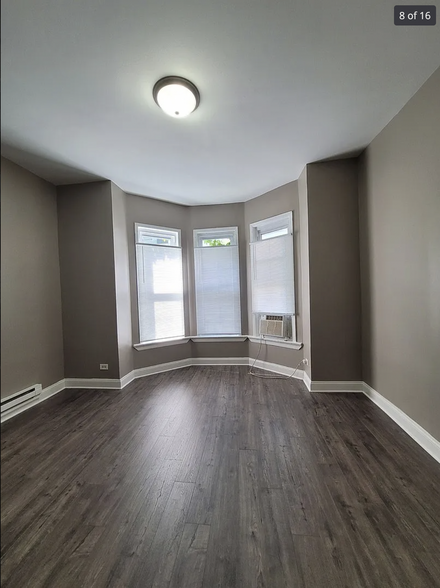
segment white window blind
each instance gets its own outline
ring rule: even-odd
[[[196,300],[197,335],[218,335],[241,334],[240,288],[239,275],[238,233],[237,227],[217,229],[194,230],[195,288]]]
[[[148,227],[144,225],[136,225],[137,240],[143,239],[144,243],[136,243],[136,255],[139,319],[140,342],[184,336],[184,315],[182,265],[182,253],[181,248],[170,243],[180,242],[180,231],[168,229],[164,234],[163,241],[158,228],[152,227],[151,235],[156,239],[155,243],[160,242],[164,245],[145,244],[146,239],[145,234]]]
[[[252,313],[281,314],[295,314],[294,293],[293,242],[293,234],[289,234],[258,241],[251,243],[251,265],[252,281],[251,285],[252,297]]]

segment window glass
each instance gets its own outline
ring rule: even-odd
[[[176,229],[169,229],[136,224],[136,258],[139,325],[140,342],[171,338],[184,336],[183,274],[182,269],[182,252],[180,246],[180,231]]]
[[[250,225],[251,242],[250,247],[251,271],[251,294],[254,334],[260,334],[260,326],[263,319],[266,329],[271,316],[277,316],[291,325],[295,314],[293,228],[293,221],[292,212],[259,221]],[[284,329],[284,333],[289,332],[289,338],[293,336],[293,328]]]
[[[238,242],[238,227],[229,227],[227,228],[194,230],[194,248],[195,282],[197,328],[197,335],[216,335],[241,334],[240,286]]]

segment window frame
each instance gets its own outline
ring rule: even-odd
[[[217,227],[197,229],[193,229],[193,250],[194,272],[194,298],[197,339],[208,338],[214,339],[217,337],[220,339],[230,337],[242,337],[242,315],[241,292],[241,285],[240,262],[238,226],[228,227]],[[200,334],[199,330],[197,294],[196,251],[221,248],[235,247],[237,252],[237,264],[239,315],[239,329],[237,333],[218,333]],[[203,246],[203,241],[207,239],[225,239],[230,238],[230,244],[211,246]]]
[[[181,229],[136,222],[134,223],[135,241],[135,266],[137,317],[138,335],[139,342],[135,347],[140,348],[143,346],[149,346],[153,345],[160,346],[172,341],[179,342],[185,340],[189,340],[185,336],[186,327],[185,306],[185,291],[183,253],[181,235]],[[174,337],[159,338],[143,340],[141,338],[141,319],[139,299],[140,293],[138,275],[138,245],[156,247],[162,247],[166,249],[177,249],[181,251],[182,298],[182,313],[183,331],[181,335]],[[146,243],[139,240],[139,232],[141,228],[150,229],[155,237],[162,235],[166,238],[174,239],[174,244],[160,243]]]
[[[238,246],[238,227],[219,227],[215,228],[193,229],[193,248],[204,248],[203,241],[207,239],[224,239],[228,238],[232,241],[227,245],[219,245],[215,247]]]
[[[250,243],[254,243],[258,241],[266,240],[262,236],[285,229],[288,231],[284,234],[291,234],[293,237],[293,211],[289,211],[269,218],[260,220],[250,224]],[[283,235],[276,236],[267,238],[278,238]]]
[[[250,247],[257,242],[271,240],[291,236],[293,265],[292,274],[293,304],[293,313],[264,312],[254,311],[252,306],[253,302],[253,287],[254,265],[252,253],[250,256],[250,287],[251,295],[250,300],[252,320],[251,325],[253,333],[251,338],[263,338],[270,342],[276,343],[282,341],[289,344],[296,341],[296,307],[295,284],[295,258],[294,235],[293,211],[286,212],[254,222],[250,224]],[[290,337],[282,339],[268,335],[259,335],[259,322],[262,317],[270,314],[275,315],[279,315],[291,317],[290,333]],[[274,232],[283,232],[282,234],[272,235]]]
[[[168,227],[164,227],[155,225],[151,225],[143,223],[135,223],[135,245],[151,245],[156,246],[182,248],[181,243],[181,229],[176,229]],[[146,243],[138,240],[138,233],[140,228],[151,229],[153,234],[156,233],[159,235],[162,234],[164,238],[177,239],[175,244]]]

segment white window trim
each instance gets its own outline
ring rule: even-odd
[[[144,227],[149,229],[153,229],[153,232],[162,232],[166,235],[170,235],[171,237],[175,235],[177,236],[177,245],[158,244],[154,244],[154,246],[177,248],[182,249],[181,240],[181,229],[168,227],[164,227],[155,225],[151,225],[144,223],[135,223],[135,244],[150,245],[150,244],[138,241],[138,227]]]
[[[303,348],[303,343],[295,341],[287,341],[279,339],[273,339],[263,336],[257,336],[249,335],[248,338],[250,342],[257,343],[263,342],[266,345],[285,348],[299,350]]]
[[[173,338],[153,341],[144,343],[134,344],[133,348],[139,351],[148,349],[166,347],[176,345],[184,344],[191,340],[196,343],[221,343],[244,342],[248,340],[254,343],[258,343],[262,342],[266,345],[291,349],[300,350],[303,346],[303,342],[292,341],[276,340],[265,337],[259,337],[250,335],[246,336],[240,335],[235,336],[214,336],[210,337],[206,336],[195,336],[179,338]]]
[[[217,246],[221,248],[235,247],[237,250],[238,272],[239,305],[240,307],[240,329],[239,333],[218,334],[207,334],[194,336],[206,342],[212,342],[221,340],[225,341],[229,338],[232,341],[236,341],[238,337],[243,337],[246,341],[246,336],[241,334],[242,322],[241,292],[240,275],[240,256],[239,247],[238,226],[231,226],[227,227],[212,227],[193,230],[193,245],[194,267],[196,263],[195,256],[196,249],[209,249],[209,247],[203,247],[203,240],[208,239],[221,239],[230,238],[230,244]],[[196,307],[196,324],[197,322],[197,286],[194,281],[194,296]],[[195,281],[196,279],[196,270],[195,272]],[[195,338],[191,337],[192,341]]]
[[[185,288],[183,274],[183,253],[181,235],[181,229],[148,224],[146,223],[134,223],[135,238],[135,253],[138,245],[170,248],[175,249],[180,249],[182,252],[182,272],[183,288]],[[143,227],[155,230],[163,231],[165,234],[176,235],[177,237],[177,245],[157,244],[149,244],[138,241],[138,227]],[[175,337],[167,339],[154,339],[145,341],[141,341],[133,346],[137,350],[156,347],[164,347],[169,345],[173,345],[181,343],[186,343],[190,338],[183,336],[181,337]],[[139,301],[139,289],[137,277],[137,258],[135,254],[136,278],[136,296],[137,320],[138,336],[140,340],[140,324]],[[185,295],[183,295],[183,314],[184,330],[185,328]]]
[[[221,238],[220,239],[230,238],[231,241],[230,246],[238,246],[238,227],[212,227],[214,228],[194,229],[193,232],[193,239],[194,249],[199,248],[203,248],[202,241],[205,239]],[[226,247],[227,245],[223,245]]]
[[[288,232],[293,235],[293,215],[291,211],[285,213],[257,221],[250,224],[250,244],[262,240],[262,235],[287,228]]]
[[[149,342],[143,342],[133,345],[134,349],[141,351],[145,349],[148,349],[164,347],[182,344],[186,343],[191,339],[188,337],[183,337],[181,338],[175,338],[147,341]]]
[[[202,342],[206,343],[215,342],[243,342],[247,340],[248,336],[238,335],[222,335],[206,336],[202,335],[200,336],[191,336],[190,339],[194,342]]]
[[[259,241],[264,241],[263,237],[265,234],[287,229],[286,235],[279,235],[275,237],[269,237],[269,239],[283,238],[290,234],[293,243],[294,228],[293,225],[293,211],[289,211],[250,224],[250,245]],[[258,342],[262,339],[269,344],[274,346],[301,349],[302,343],[296,341],[296,301],[294,297],[294,311],[291,315],[292,339],[285,339],[273,338],[266,336],[261,336],[257,334],[259,329],[259,322],[262,315],[271,313],[254,312],[252,308],[252,292],[251,295],[251,313],[252,317],[250,327],[254,333],[248,337],[251,342]],[[293,279],[293,287],[295,291],[295,279]],[[293,249],[293,255],[295,255],[295,249]]]

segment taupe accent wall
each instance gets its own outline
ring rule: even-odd
[[[239,226],[239,249],[241,268],[241,288],[242,322],[243,334],[247,329],[247,300],[245,270],[246,248],[245,241],[244,204],[235,204],[187,207],[150,198],[127,194],[127,227],[131,288],[132,324],[133,343],[139,343],[138,312],[136,280],[135,241],[135,223],[141,223],[180,229],[182,241],[185,302],[185,332],[187,336],[196,335],[197,330],[195,309],[194,288],[193,229],[229,226]],[[158,364],[171,362],[194,357],[248,357],[248,342],[222,343],[213,343],[199,342],[195,343],[191,342],[133,351],[135,368],[149,367]]]
[[[191,343],[189,342],[163,347],[158,347],[139,351],[133,350],[133,358],[134,368],[137,369],[154,366],[187,359],[193,357],[191,351]]]
[[[418,423],[436,438],[440,440],[440,118],[439,114],[440,94],[440,70],[439,68],[409,102],[373,141],[360,159],[361,178],[360,189],[363,349],[363,368],[364,380]]]
[[[294,211],[295,259],[298,265],[295,271],[297,312],[297,336],[302,337],[301,306],[301,283],[299,270],[299,212],[297,182],[293,182],[245,203],[187,207],[140,196],[127,195],[127,227],[129,247],[131,286],[132,296],[133,342],[139,342],[139,334],[137,320],[137,306],[134,226],[136,222],[181,229],[182,235],[184,273],[184,289],[190,295],[186,297],[186,336],[197,335],[194,289],[193,230],[202,228],[238,226],[239,234],[240,274],[242,319],[242,334],[249,335],[250,305],[250,292],[247,272],[249,249],[249,223],[292,210]],[[223,343],[194,342],[138,351],[134,351],[134,364],[136,368],[146,367],[192,357],[249,357],[256,357],[259,351],[259,359],[294,368],[301,360],[304,354],[300,351],[265,345],[260,349],[258,343],[245,342]]]
[[[299,218],[299,253],[298,257],[299,267],[298,267],[301,278],[299,289],[301,294],[300,301],[302,336],[301,340],[303,344],[303,356],[308,360],[308,364],[302,366],[305,373],[311,380],[311,367],[312,363],[311,346],[310,302],[310,283],[309,260],[309,235],[308,202],[307,167],[305,167],[298,180]]]
[[[357,159],[347,159],[307,165],[307,197],[310,307],[311,376],[313,381],[362,381],[361,348],[361,315],[358,190]]]
[[[114,251],[112,204],[112,187],[109,181],[58,187],[58,211],[60,266],[61,272],[65,373],[65,378],[120,378],[119,362]],[[101,363],[108,363],[109,371],[100,371],[99,367]]]
[[[195,206],[189,208],[189,236],[192,253],[193,249],[193,230],[197,229],[227,227],[234,226],[238,226],[239,246],[240,288],[241,298],[242,334],[248,334],[247,307],[247,286],[246,273],[244,269],[246,266],[246,228],[243,202],[242,203],[231,204],[204,206]],[[190,328],[191,334],[197,335],[195,296],[192,296]],[[194,276],[194,258],[192,254],[188,260],[190,281],[191,288],[193,291],[195,287]]]
[[[63,379],[64,372],[60,277],[59,264],[56,190],[54,186],[6,159],[1,158],[1,337],[1,396],[5,397],[38,383],[46,387]]]
[[[241,334],[248,334],[247,310],[248,306],[247,295],[246,264],[246,232],[243,203],[230,204],[205,206],[194,206],[189,208],[189,234],[190,254],[188,258],[188,263],[190,290],[195,293],[195,277],[193,247],[193,231],[196,229],[238,226],[239,251],[241,320]],[[198,342],[192,342],[192,357],[198,358],[233,357],[248,357],[248,341],[241,342],[220,342],[216,343]],[[191,295],[190,300],[190,334],[197,335],[195,295]]]
[[[119,187],[111,183],[112,205],[113,241],[115,275],[116,295],[117,335],[118,340],[119,370],[121,378],[131,372],[133,367],[132,327],[131,304],[130,275],[129,272],[129,250],[127,229],[126,208],[126,194]]]
[[[184,206],[146,197],[126,194],[126,214],[128,245],[131,298],[132,332],[132,339],[134,344],[139,343],[138,305],[137,298],[136,271],[135,240],[135,223],[140,223],[172,228],[181,230],[183,265],[184,277],[183,275],[185,314],[185,330],[188,334],[190,328],[189,319],[188,289],[190,280],[187,255],[189,234],[189,208]],[[135,369],[191,358],[191,348],[189,344],[180,344],[163,347],[146,349],[139,351],[133,349],[133,361]]]
[[[293,210],[294,228],[295,298],[297,315],[296,317],[297,339],[301,341],[303,331],[302,324],[302,316],[301,283],[299,270],[300,264],[300,253],[299,232],[300,222],[298,188],[298,182],[294,181],[273,190],[259,197],[245,202],[245,226],[246,230],[248,297],[248,313],[249,329],[252,330],[252,313],[250,293],[250,255],[249,246],[250,236],[249,225],[254,222]],[[302,350],[287,349],[270,345],[261,345],[257,343],[249,342],[249,356],[265,361],[294,368],[304,357]]]

